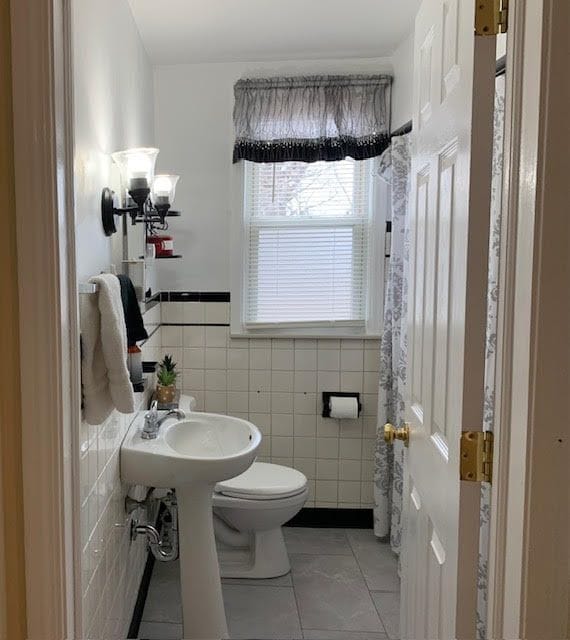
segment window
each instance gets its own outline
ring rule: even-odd
[[[373,208],[373,161],[357,161],[347,158],[341,161],[323,162],[244,163],[244,206],[242,218],[242,276],[240,320],[242,331],[251,332],[275,329],[297,331],[331,329],[350,334],[363,334],[369,331],[373,300],[371,285],[379,281],[371,266],[373,262],[381,269],[382,259],[375,260],[377,252]]]

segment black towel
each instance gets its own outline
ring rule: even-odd
[[[134,286],[131,280],[127,275],[116,275],[120,282],[122,303],[124,312],[127,335],[128,346],[132,347],[139,341],[147,339],[148,335],[144,325]]]

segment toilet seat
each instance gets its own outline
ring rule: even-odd
[[[280,465],[258,462],[254,462],[248,470],[234,478],[218,483],[215,488],[215,492],[229,497],[253,500],[273,500],[293,497],[304,492],[307,485],[307,479],[302,473],[294,469]]]

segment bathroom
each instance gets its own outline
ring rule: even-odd
[[[371,640],[569,637],[568,468],[570,306],[565,292],[569,276],[567,193],[567,31],[570,3],[553,0],[287,0],[6,0],[0,4],[0,187],[5,203],[3,215],[0,416],[0,640],[95,638],[270,640]]]
[[[133,283],[146,336],[129,342],[129,366],[135,392],[114,400],[114,410],[93,408],[91,371],[83,353],[84,402],[81,432],[77,443],[80,581],[76,622],[85,638],[183,638],[375,640],[400,638],[400,566],[402,486],[398,481],[405,440],[401,428],[392,434],[393,446],[384,444],[383,423],[403,421],[399,402],[403,381],[396,365],[402,348],[402,294],[397,285],[404,253],[404,213],[408,192],[413,85],[414,23],[420,0],[406,0],[395,7],[385,1],[263,3],[253,0],[231,3],[134,0],[72,1],[75,247],[83,350],[97,352],[96,335],[90,348],[91,315],[99,313],[105,274],[126,274]],[[226,456],[241,456],[209,479],[206,497],[187,491],[170,457],[162,479],[140,447],[174,441],[179,423],[208,440],[218,424]],[[295,129],[307,102],[317,101],[316,111],[331,107],[318,96],[331,84],[348,111],[346,136],[362,123],[361,142],[338,153],[341,125],[331,148],[314,139],[302,150],[251,144],[251,121],[258,117],[261,130],[282,117],[291,143],[304,136]],[[152,194],[138,203],[131,182],[145,175]],[[286,103],[288,90],[293,104],[290,115],[275,113],[271,100]],[[175,363],[175,395],[159,395],[169,386],[169,362]],[[220,414],[242,422],[212,422],[198,414]],[[238,433],[251,428],[246,439],[230,451]],[[157,205],[164,193],[169,201],[166,217]],[[176,447],[196,446],[180,434]]]

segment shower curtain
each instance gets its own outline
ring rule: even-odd
[[[407,239],[408,203],[410,184],[410,134],[392,138],[391,145],[380,158],[379,176],[391,186],[391,249],[386,281],[383,331],[380,348],[380,369],[378,411],[378,424],[379,430],[387,421],[399,426],[404,417],[404,392],[406,380],[407,340],[406,336],[408,243]],[[402,536],[402,490],[405,449],[402,442],[397,441],[390,448],[386,445],[380,432],[376,442],[374,484],[375,503],[374,514],[374,531],[376,536],[391,543],[394,552],[399,553]]]
[[[486,337],[483,430],[493,431],[495,419],[495,397],[494,393],[496,372],[496,352],[498,321],[499,275],[502,217],[503,157],[505,98],[505,75],[496,77],[495,88],[493,146],[491,196],[489,255],[487,298],[487,316]],[[491,495],[491,486],[482,482],[481,491],[478,584],[477,619],[477,637],[481,640],[487,637],[487,596]]]

